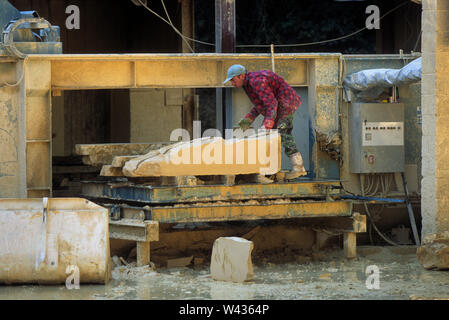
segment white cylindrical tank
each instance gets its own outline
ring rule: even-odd
[[[79,198],[44,198],[42,199],[0,199],[0,283],[8,284],[27,283],[51,284],[74,283],[108,283],[111,273],[108,220],[108,210],[87,200]]]

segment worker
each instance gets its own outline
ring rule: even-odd
[[[250,112],[239,122],[239,127],[244,131],[248,129],[256,117],[261,113],[264,117],[263,127],[268,130],[273,129],[277,129],[281,136],[281,142],[284,149],[292,164],[292,170],[286,174],[285,179],[294,179],[307,174],[303,164],[303,160],[301,155],[296,146],[296,143],[292,135],[294,116],[295,112],[302,102],[301,98],[287,82],[279,75],[269,70],[265,70],[250,72],[246,71],[244,66],[237,64],[231,66],[227,72],[227,77],[224,83],[230,81],[233,86],[237,88],[243,88],[249,98],[254,105]]]

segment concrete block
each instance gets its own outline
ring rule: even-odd
[[[434,74],[436,71],[436,53],[434,48],[434,50],[428,49],[430,50],[424,49],[423,48],[422,57],[422,73],[425,74]]]
[[[436,2],[436,8],[434,9],[439,10],[449,10],[449,2],[446,0],[432,0]]]
[[[434,53],[438,50],[436,50],[437,46],[437,33],[434,29],[430,31],[423,31],[422,35],[422,39],[421,43],[422,47],[422,51],[428,53]],[[423,69],[423,73],[427,73],[427,70]]]
[[[437,99],[435,95],[422,95],[421,97],[422,115],[431,115],[435,118],[436,111],[436,107]],[[436,119],[431,120],[434,122],[435,120]]]
[[[165,89],[165,105],[170,106],[179,106],[183,104],[183,100],[182,89],[174,88],[172,89]]]
[[[446,135],[449,134],[449,130],[446,128],[438,128],[437,126],[436,147],[435,152],[436,154],[436,158],[437,170],[444,169],[448,168],[448,165],[444,162],[448,163],[449,155],[449,137]]]
[[[449,170],[437,170],[436,181],[436,197],[438,201],[443,200],[448,201],[448,211],[449,209],[449,176],[446,175],[449,171]]]
[[[436,172],[436,164],[435,157],[428,157],[424,160],[426,161],[422,161],[422,176],[435,176]]]
[[[427,200],[426,201],[422,201],[422,207],[421,211],[422,219],[422,226],[421,233],[422,237],[424,237],[437,231],[437,226],[435,214],[436,212],[436,202],[434,203],[430,203],[429,204]]]
[[[435,95],[436,93],[436,75],[434,74],[422,74],[422,81],[421,79],[422,87],[422,94],[425,95]]]
[[[182,127],[182,105],[165,107],[165,90],[161,89],[132,89],[130,92],[130,142],[152,142],[169,141],[172,131]]]
[[[449,79],[446,75],[439,72],[437,73],[436,90],[436,95],[438,96],[442,96],[446,95],[449,91]],[[439,110],[438,109],[438,100],[437,103],[437,114]]]
[[[437,31],[447,31],[449,26],[449,10],[445,9],[446,10],[442,10],[438,9],[436,12],[436,23]]]
[[[251,254],[254,246],[252,241],[237,237],[221,237],[216,239],[213,246],[211,261],[211,277],[216,280],[238,282],[251,281],[254,275]]]
[[[435,157],[436,153],[435,152],[436,144],[435,137],[431,136],[423,136],[422,139],[422,154],[423,160],[428,157]]]
[[[440,30],[436,32],[436,52],[449,52],[449,33],[446,28],[445,30]],[[423,40],[424,42],[424,37]]]
[[[435,182],[436,177],[433,175],[425,175],[421,180],[421,191],[422,203],[424,199],[430,203],[436,203],[436,180]],[[421,204],[424,205],[424,203]]]
[[[449,118],[449,116],[447,112],[447,107],[449,104],[449,95],[447,94],[441,94],[437,96],[436,97],[436,113],[438,117],[438,119],[443,118],[445,117],[446,119]]]
[[[443,210],[439,210],[439,211],[436,218],[437,232],[441,232],[448,231],[449,229],[449,207],[445,207]]]
[[[436,80],[439,81],[446,81],[448,80],[445,80],[449,78],[449,67],[447,62],[449,58],[449,52],[440,51],[436,52],[436,53],[435,60],[436,58],[435,63],[437,74]]]
[[[436,135],[436,119],[435,115],[422,114],[422,132],[423,136],[431,136],[435,137]]]
[[[421,18],[422,27],[422,31],[436,31],[437,23],[437,11],[435,10],[423,10]]]
[[[422,7],[423,11],[432,10],[436,10],[437,6],[437,0],[422,0]]]

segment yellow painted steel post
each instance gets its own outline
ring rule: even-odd
[[[25,62],[25,74],[24,83],[25,87],[24,98],[21,102],[24,104],[25,112],[26,170],[26,182],[27,198],[49,197],[52,193],[52,158],[51,145],[52,141],[51,128],[51,62],[47,60],[31,60],[27,59]]]

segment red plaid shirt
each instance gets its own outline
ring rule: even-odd
[[[295,111],[302,103],[301,97],[297,94],[291,86],[287,84],[285,80],[277,74],[268,70],[260,70],[262,71],[250,72],[246,72],[246,76],[243,88],[254,106],[251,110],[245,117],[251,119],[252,121],[261,113],[264,117],[264,125],[266,129],[272,129],[277,122],[281,119]]]

